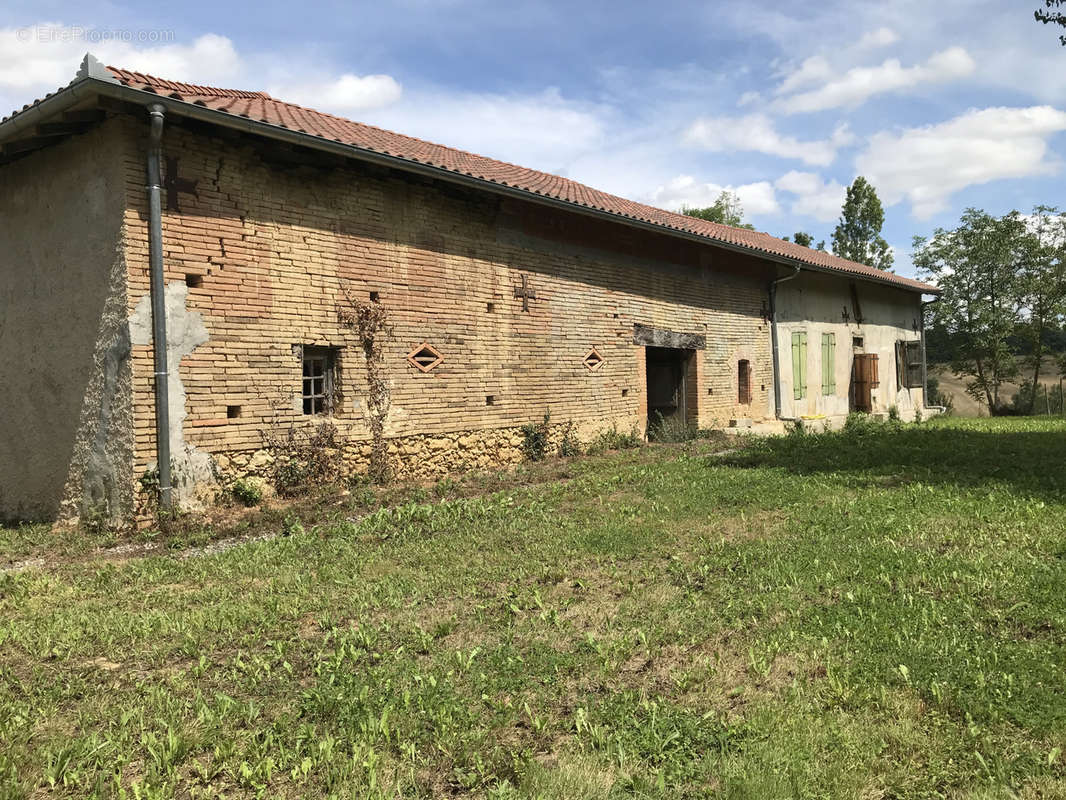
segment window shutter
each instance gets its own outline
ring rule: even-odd
[[[897,340],[895,343],[895,360],[897,387],[897,391],[905,385],[905,342]]]
[[[870,367],[870,380],[872,388],[877,388],[879,384],[878,354],[868,354],[868,356]]]
[[[806,397],[806,373],[807,349],[807,338],[805,332],[796,332],[792,334],[793,380],[794,399],[798,400]]]
[[[821,361],[822,383],[821,391],[822,395],[828,394],[827,371],[826,367],[828,359],[827,346],[827,337],[824,333],[821,340]]]
[[[909,341],[904,344],[904,385],[908,388],[922,388],[922,350],[920,341]]]
[[[801,397],[805,398],[807,395],[807,385],[806,368],[808,360],[807,343],[807,335],[805,332],[801,334],[801,364],[802,386],[802,392]]]
[[[835,333],[827,333],[822,335],[822,395],[834,395],[836,390],[835,383]]]

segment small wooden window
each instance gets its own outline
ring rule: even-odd
[[[743,405],[749,405],[751,402],[751,372],[749,360],[743,359],[738,361],[738,404]]]
[[[441,353],[431,345],[427,343],[423,343],[407,354],[407,361],[424,373],[428,373],[442,363],[443,357]]]
[[[304,414],[309,415],[332,414],[334,401],[334,376],[336,364],[336,348],[304,346],[303,350],[302,369],[302,409]]]

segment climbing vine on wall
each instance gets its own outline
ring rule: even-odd
[[[364,354],[368,386],[367,405],[368,420],[372,441],[372,446],[368,472],[372,481],[379,484],[389,482],[393,472],[384,435],[385,422],[390,408],[390,396],[384,372],[384,346],[392,330],[385,307],[381,303],[357,301],[350,290],[343,287],[346,305],[338,310],[338,319],[342,325],[355,333]]]

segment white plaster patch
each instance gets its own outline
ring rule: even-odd
[[[194,510],[203,508],[205,501],[213,497],[217,490],[213,457],[185,442],[183,428],[187,414],[186,393],[180,375],[181,360],[210,339],[201,314],[187,309],[186,305],[188,288],[184,282],[174,282],[165,287],[165,299],[167,330],[168,390],[169,422],[174,499],[179,508]],[[131,343],[135,345],[152,345],[152,319],[150,294],[144,294],[129,319]]]

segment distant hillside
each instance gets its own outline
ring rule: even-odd
[[[953,398],[955,415],[968,417],[989,416],[986,404],[975,400],[966,393],[965,384],[969,379],[962,379],[952,373],[946,365],[931,364],[929,366],[929,374],[938,378],[941,391],[951,394]],[[1041,384],[1057,391],[1059,383],[1058,364],[1055,357],[1044,358],[1043,373],[1041,377]],[[1000,396],[1003,402],[1009,403],[1014,394],[1019,391],[1019,384],[1012,383],[1001,386]],[[1023,375],[1028,371],[1023,368]]]

